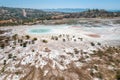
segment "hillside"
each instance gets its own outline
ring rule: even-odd
[[[78,18],[82,17],[87,18],[98,18],[99,17],[104,18],[115,17],[119,17],[120,16],[120,12],[109,12],[104,10],[92,9],[94,10],[90,10],[78,13],[72,13],[71,12],[70,17],[74,18]]]
[[[50,14],[47,13],[41,10],[33,9],[29,9],[25,8],[27,9],[19,8],[14,8],[4,7],[0,7],[0,24],[4,25],[8,25],[6,24],[10,25],[14,24],[12,25],[22,24],[28,22],[26,23],[31,22],[32,22],[37,19],[39,20],[40,19],[41,20],[45,18],[49,18]]]
[[[58,12],[52,11],[54,12],[45,11],[37,9],[20,8],[16,8],[4,7],[0,7],[0,26],[16,25],[21,25],[25,24],[23,25],[28,24],[26,25],[31,24],[29,25],[34,24],[44,24],[44,20],[48,20],[46,21],[53,20],[60,20],[74,18],[107,18],[120,17],[120,12],[109,12],[104,10],[100,10],[96,9],[84,11],[83,9],[82,12],[70,13]],[[75,9],[70,9],[70,11],[74,10]],[[64,11],[66,9],[60,9]],[[63,21],[62,23],[64,23]]]
[[[44,16],[45,15],[46,17],[47,13],[41,10],[34,9],[30,9],[26,8],[27,9],[21,8],[14,8],[4,7],[0,7],[0,20],[6,20],[14,18],[17,19],[23,19],[28,18],[32,19],[33,17],[33,19],[39,17],[40,18]]]

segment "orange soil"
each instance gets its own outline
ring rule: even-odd
[[[100,38],[100,35],[96,34],[86,34],[87,36],[95,38]]]

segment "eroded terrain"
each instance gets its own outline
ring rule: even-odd
[[[119,59],[120,53],[120,36],[119,38],[120,30],[120,25],[117,21],[115,25],[115,20],[102,20],[100,19],[96,20],[91,19],[93,20],[80,20],[80,23],[75,25],[39,25],[27,26],[1,27],[0,29],[4,31],[5,30],[10,30],[4,33],[1,33],[1,39],[2,42],[0,50],[0,80],[119,80],[120,78],[120,57]],[[51,29],[52,32],[44,33],[31,33],[30,30],[33,29],[45,29],[47,28]],[[8,37],[10,38],[3,38],[2,36]]]

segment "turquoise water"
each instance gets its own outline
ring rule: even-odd
[[[51,32],[51,29],[32,29],[31,28],[30,33],[38,34],[47,33]]]

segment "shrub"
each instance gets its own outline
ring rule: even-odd
[[[28,35],[24,36],[27,38],[25,39],[30,39],[30,36]]]
[[[38,38],[33,38],[34,41],[38,40],[36,39]]]
[[[23,44],[20,44],[20,46],[23,46]]]
[[[33,39],[32,42],[33,45],[35,43]]]
[[[8,43],[9,41],[10,40],[5,40],[5,43]]]
[[[93,78],[94,74],[92,68],[90,71],[90,74]]]
[[[3,66],[1,70],[1,72],[4,72],[5,71],[5,67]]]
[[[32,51],[33,52],[35,52],[34,48]]]
[[[52,35],[51,40],[54,40],[54,37]]]
[[[28,45],[25,43],[23,43],[23,47],[26,47]]]
[[[15,47],[12,47],[12,49],[15,49]]]
[[[83,38],[77,38],[82,41],[83,41]]]
[[[16,42],[13,42],[14,45],[16,45]]]
[[[44,39],[44,40],[41,41],[44,43],[48,43],[48,41]]]
[[[99,72],[97,77],[101,80],[103,80],[103,75]]]
[[[76,47],[74,50],[75,54],[78,54],[79,52],[79,51]]]
[[[18,56],[13,56],[13,60],[16,60],[16,57]]]
[[[9,54],[8,57],[8,59],[11,59],[12,58],[12,54]]]
[[[18,43],[22,43],[24,41],[22,39],[18,39]]]
[[[1,49],[4,49],[5,45],[6,44],[1,44],[0,48],[1,46]]]
[[[76,42],[76,39],[74,39],[74,42]]]
[[[102,44],[98,42],[97,45],[101,46],[100,45]]]
[[[58,37],[55,37],[55,40],[58,40]]]
[[[64,42],[67,40],[63,39],[63,43]]]
[[[120,70],[118,70],[116,74],[116,79],[119,80],[120,80]]]
[[[5,59],[3,64],[6,65],[6,61]]]
[[[45,52],[50,52],[52,51],[48,48],[45,48]]]
[[[59,35],[59,38],[63,37],[61,36],[63,35]]]
[[[95,46],[96,45],[92,42],[91,41],[91,46]]]
[[[16,71],[15,74],[17,75],[22,74],[22,71]]]
[[[11,37],[15,40],[18,38],[18,34],[16,34]]]

